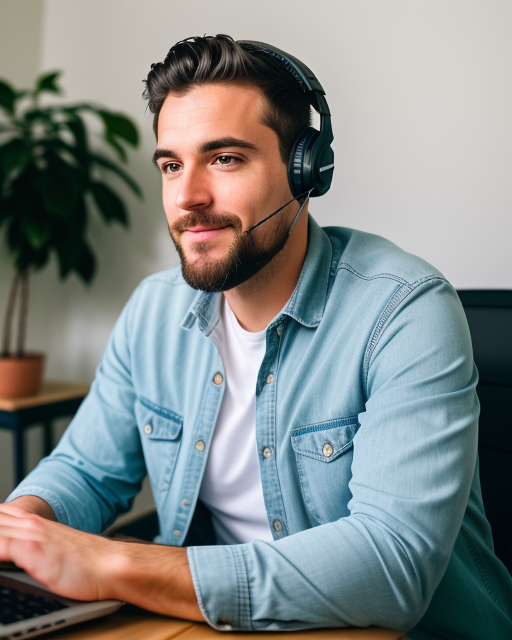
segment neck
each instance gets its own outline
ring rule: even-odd
[[[272,319],[283,309],[293,292],[297,283],[305,258],[307,247],[307,205],[306,205],[284,248],[260,271],[247,281],[231,290],[224,292],[227,302],[243,328],[248,331],[255,332],[264,330]]]

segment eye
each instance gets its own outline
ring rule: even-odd
[[[240,161],[240,159],[236,157],[229,155],[221,155],[216,158],[216,161],[220,164],[226,166],[235,164],[235,163]]]
[[[170,163],[164,164],[162,167],[162,171],[165,173],[175,173],[179,171],[181,167],[182,166],[177,163],[172,162]]]

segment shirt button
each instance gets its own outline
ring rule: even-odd
[[[186,499],[182,500],[182,505],[190,505],[190,501]]]
[[[268,447],[263,450],[263,456],[268,459],[269,458],[271,457],[271,452],[269,448]]]
[[[266,380],[268,384],[272,384],[274,381],[274,376],[273,374],[269,374],[267,377],[267,380]]]
[[[179,530],[174,530],[174,532],[173,532],[175,537],[179,537],[181,533]]]
[[[148,435],[152,433],[153,429],[151,425],[152,424],[146,424],[144,428],[144,432]]]
[[[195,448],[199,451],[203,451],[205,447],[204,441],[200,440],[199,439],[196,443]]]
[[[221,373],[217,372],[214,376],[213,378],[213,382],[217,385],[218,385],[222,384],[223,380],[223,377]]]
[[[276,329],[276,331],[279,337],[280,336],[281,336],[283,329],[282,325],[278,325]]]
[[[333,449],[331,445],[331,444],[328,443],[324,445],[323,450],[323,455],[326,457],[330,457],[333,453]]]
[[[274,530],[278,532],[281,531],[282,527],[281,522],[278,520],[274,520],[273,524]]]

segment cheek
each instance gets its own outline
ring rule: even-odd
[[[163,182],[162,187],[162,199],[164,211],[167,219],[170,224],[177,216],[177,208],[175,204],[175,199],[168,183]]]

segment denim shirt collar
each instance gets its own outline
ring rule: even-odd
[[[285,314],[307,327],[316,328],[322,319],[327,298],[332,258],[332,245],[326,234],[309,214],[308,219],[308,246],[304,262],[295,288],[290,298],[282,311],[267,327],[272,328]],[[190,329],[197,321],[199,329],[208,336],[219,321],[222,298],[223,293],[207,293],[199,290],[181,325],[185,329]]]

